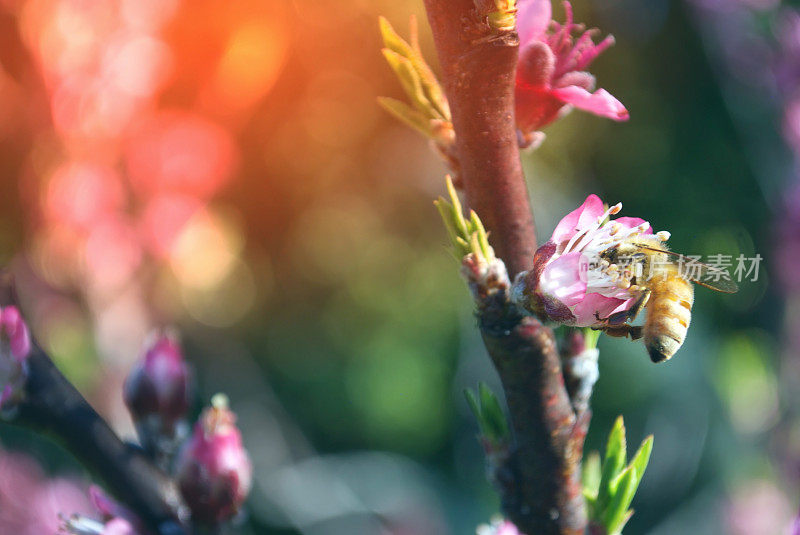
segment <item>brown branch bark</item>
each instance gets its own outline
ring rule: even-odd
[[[590,412],[575,415],[564,383],[560,359],[552,331],[531,317],[523,317],[509,302],[507,293],[499,293],[488,300],[479,303],[478,318],[484,342],[503,383],[515,436],[515,449],[506,470],[511,479],[503,478],[502,500],[505,513],[527,535],[576,535],[584,533],[586,526],[585,506],[580,484],[580,464]],[[424,0],[442,68],[442,79],[452,113],[461,177],[469,206],[477,212],[491,234],[490,239],[498,254],[505,262],[512,279],[518,273],[531,267],[536,246],[535,229],[520,160],[514,116],[514,82],[518,51],[518,39],[514,33],[486,39],[475,35],[477,19],[473,0]]]
[[[536,247],[535,229],[520,160],[514,117],[514,82],[518,51],[518,40],[515,34],[493,40],[483,40],[473,33],[479,29],[472,0],[424,0],[442,68],[442,80],[450,106],[456,138],[456,150],[468,205],[477,212],[488,229],[492,232],[491,239],[499,257],[503,259],[513,280],[514,275],[530,268]]]
[[[180,523],[179,514],[182,504],[179,492],[174,482],[137,449],[122,442],[103,419],[57,368],[41,348],[34,343],[28,361],[28,375],[25,387],[25,398],[18,406],[12,423],[46,433],[57,439],[86,467],[101,478],[113,495],[134,512],[153,533],[160,535],[175,535],[188,534],[189,530]],[[4,275],[0,281],[0,305],[17,304],[10,277]]]

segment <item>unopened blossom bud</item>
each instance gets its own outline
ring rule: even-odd
[[[172,334],[161,334],[154,338],[148,345],[142,357],[125,381],[123,393],[125,402],[135,420],[139,420],[156,415],[167,429],[185,416],[189,408],[190,373],[179,344]]]
[[[192,436],[180,452],[177,465],[177,477],[181,492],[192,513],[193,520],[215,525],[230,519],[237,514],[250,489],[252,472],[252,466],[248,455],[243,446],[240,432],[235,423],[236,418],[233,412],[229,410],[227,397],[218,393],[212,400],[212,406],[205,409],[196,425]]]
[[[21,398],[27,374],[27,359],[30,353],[31,346],[29,332],[26,324],[17,308],[13,306],[8,306],[0,309],[0,410],[9,408]]]
[[[138,433],[145,449],[159,453],[167,453],[175,448],[175,442],[185,436],[186,431],[181,432],[181,427],[188,429],[188,425],[183,421],[190,407],[191,374],[176,336],[169,334],[159,334],[148,343],[144,354],[125,381],[123,392],[125,402],[136,424]]]

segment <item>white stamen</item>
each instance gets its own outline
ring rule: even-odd
[[[666,231],[660,231],[656,233],[657,238],[662,242],[666,242],[671,236],[670,232]]]

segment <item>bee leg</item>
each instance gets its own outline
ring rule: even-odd
[[[641,338],[643,334],[641,326],[633,326],[624,323],[620,325],[609,325],[601,328],[607,335],[615,337],[630,337],[633,341]]]

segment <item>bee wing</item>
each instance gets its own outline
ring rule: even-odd
[[[692,282],[713,290],[724,293],[736,293],[738,290],[738,285],[732,281],[729,274],[725,270],[705,264],[694,259],[665,249],[660,249],[638,244],[638,248],[665,254],[675,259],[675,263],[684,266],[690,264],[693,269],[697,268],[692,275],[697,275],[688,277]]]

